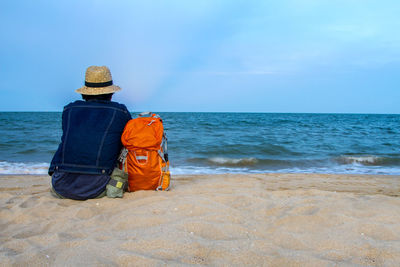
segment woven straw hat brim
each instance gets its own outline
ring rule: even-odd
[[[74,91],[80,94],[89,95],[95,95],[108,94],[116,92],[121,90],[122,89],[118,86],[112,85],[105,87],[90,87],[84,86]]]

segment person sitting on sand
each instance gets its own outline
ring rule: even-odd
[[[81,94],[83,99],[76,101],[65,106],[62,115],[62,132],[61,142],[51,162],[48,173],[52,178],[52,192],[56,197],[82,200],[106,196],[106,186],[110,180],[110,176],[114,168],[122,146],[120,139],[124,128],[131,116],[125,105],[111,101],[113,93],[122,90],[117,86],[113,85],[112,77],[109,69],[104,66],[91,66],[86,70],[85,85],[75,91]]]

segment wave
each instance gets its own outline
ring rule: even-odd
[[[400,165],[400,158],[395,158],[379,156],[371,155],[342,155],[336,159],[337,162],[341,164],[359,164],[367,166],[396,166]]]
[[[207,159],[209,162],[217,165],[232,166],[245,166],[254,165],[258,163],[258,160],[255,158],[243,158],[235,159],[219,157],[215,157],[213,158]]]
[[[270,159],[251,157],[232,158],[224,157],[196,158],[187,159],[186,162],[181,162],[180,166],[175,166],[179,174],[200,173],[253,173],[271,172],[308,173],[337,173],[360,174],[375,174],[400,175],[400,157],[387,157],[372,155],[343,155],[338,157],[312,158],[308,158]]]
[[[16,152],[16,154],[20,154],[25,155],[35,154],[39,152],[39,150],[38,149],[30,148],[32,149],[27,149],[20,151]]]
[[[400,168],[392,167],[381,168],[373,167],[356,166],[336,165],[337,166],[323,167],[303,167],[283,168],[274,170],[262,169],[252,169],[237,167],[220,167],[216,168],[208,167],[191,166],[171,167],[171,171],[172,177],[175,175],[191,175],[214,174],[220,174],[233,173],[240,174],[263,173],[304,173],[337,174],[353,174],[382,175],[400,175]]]
[[[187,162],[202,166],[219,167],[233,167],[254,168],[258,168],[264,166],[289,166],[290,162],[285,160],[263,159],[252,157],[235,158],[221,157],[211,157],[209,158],[191,158],[187,159]]]
[[[260,156],[264,155],[275,156],[284,156],[282,157],[291,156],[300,156],[304,154],[294,151],[282,145],[270,144],[261,144],[263,140],[259,140],[259,144],[255,145],[250,143],[256,139],[252,137],[246,140],[246,138],[242,138],[241,142],[247,142],[250,144],[243,144],[245,143],[237,144],[207,144],[199,147],[194,153],[206,156],[211,155],[225,156],[240,157],[245,154],[252,155]]]
[[[279,167],[271,161],[269,166],[262,166],[259,159],[251,158],[234,159],[222,158],[214,158],[206,161],[215,163],[204,166],[194,165],[187,165],[171,166],[171,175],[212,174],[235,173],[239,173],[243,174],[248,173],[319,173],[344,174],[400,175],[400,166],[375,166],[369,165],[367,166],[359,163],[341,164],[332,165],[327,164],[323,166],[321,164],[312,166],[307,166],[299,164],[286,164],[286,166],[281,165]],[[49,167],[49,163],[30,163],[12,162],[0,161],[0,175],[46,175]],[[365,161],[373,161],[373,159],[365,159]]]
[[[15,174],[32,174],[37,175],[46,174],[48,173],[49,163],[30,163],[12,162],[0,161],[0,173],[1,175],[8,174],[8,175]]]

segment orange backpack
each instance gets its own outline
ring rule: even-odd
[[[129,191],[146,190],[169,190],[170,180],[169,164],[167,148],[167,139],[164,130],[162,120],[159,115],[148,112],[139,114],[138,118],[132,119],[127,123],[121,137],[122,144],[128,151],[126,158],[122,165],[122,169],[128,173],[128,183]]]

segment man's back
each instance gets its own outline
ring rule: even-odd
[[[85,86],[77,90],[86,101],[79,100],[65,106],[62,116],[62,128],[63,132],[60,144],[50,164],[49,173],[52,177],[52,183],[54,191],[63,197],[77,199],[83,199],[94,198],[104,191],[115,165],[122,146],[120,138],[126,123],[132,118],[125,105],[111,101],[113,92],[121,90],[112,84],[111,75],[107,67],[98,67],[94,66],[87,69],[85,81]]]

